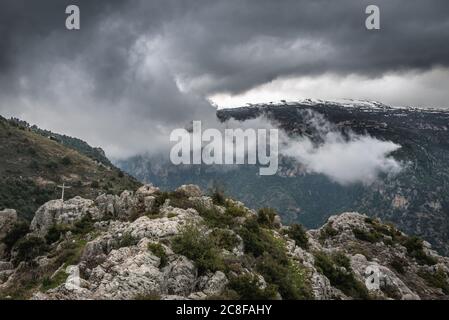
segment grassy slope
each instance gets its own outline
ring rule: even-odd
[[[140,184],[135,180],[114,167],[109,167],[102,165],[72,149],[66,147],[55,141],[33,132],[26,128],[22,128],[12,125],[0,117],[0,209],[11,208],[17,209],[22,216],[30,219],[38,207],[47,201],[60,197],[60,190],[55,186],[64,182],[73,188],[67,190],[66,198],[78,195],[88,198],[95,198],[100,192],[119,193],[125,189],[134,189]]]

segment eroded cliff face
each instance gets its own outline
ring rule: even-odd
[[[156,187],[147,184],[136,191],[125,191],[119,196],[101,195],[94,201],[78,197],[65,201],[51,201],[40,207],[26,233],[12,210],[0,212],[0,234],[3,238],[0,267],[0,295],[4,298],[58,299],[204,299],[208,298],[261,299],[442,299],[449,295],[449,260],[433,251],[428,243],[406,235],[391,226],[358,213],[345,213],[333,216],[320,229],[305,231],[300,225],[283,226],[274,210],[264,209],[256,212],[218,192],[206,196],[196,185],[184,185],[172,192],[162,192]]]

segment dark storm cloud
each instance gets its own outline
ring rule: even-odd
[[[188,64],[184,64],[179,68],[184,71],[188,80],[197,80],[198,85],[193,87],[206,91],[244,91],[257,84],[265,83],[282,75],[315,75],[327,72],[334,72],[342,74],[357,73],[373,76],[378,76],[387,71],[403,71],[409,69],[425,69],[438,65],[447,66],[449,62],[449,21],[449,1],[408,1],[404,0],[382,1],[319,1],[224,1],[199,8],[193,12],[186,13],[186,17],[172,24],[171,41],[173,52],[182,52]],[[378,33],[364,29],[365,9],[368,4],[377,4],[381,9],[381,29]],[[201,79],[209,80],[202,84]]]
[[[112,156],[128,155],[165,144],[169,130],[192,119],[213,119],[214,111],[206,99],[208,95],[219,92],[241,92],[283,76],[309,76],[331,73],[339,75],[357,74],[375,78],[386,73],[449,66],[449,2],[445,0],[420,1],[416,0],[316,0],[312,1],[290,0],[277,1],[257,0],[187,0],[132,1],[90,0],[76,1],[46,0],[40,1],[0,0],[0,113],[21,116],[44,126],[78,136],[105,147]],[[369,32],[364,27],[365,9],[368,4],[378,4],[381,9],[381,30]],[[76,3],[81,8],[81,31],[65,30],[65,6]],[[152,145],[141,145],[149,140]]]

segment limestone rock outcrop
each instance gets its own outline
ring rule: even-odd
[[[272,220],[245,207],[243,203],[230,199],[218,203],[194,185],[184,185],[172,192],[162,192],[152,185],[146,185],[135,191],[124,191],[119,195],[100,195],[94,201],[77,197],[65,201],[55,200],[48,202],[38,209],[31,223],[31,233],[19,240],[11,251],[15,259],[0,260],[0,294],[12,292],[22,279],[43,277],[42,281],[30,289],[28,298],[37,299],[205,299],[213,297],[235,297],[237,289],[247,294],[250,287],[257,298],[269,294],[271,299],[283,299],[281,291],[269,292],[284,284],[284,294],[298,294],[298,289],[304,298],[317,299],[357,299],[369,297],[379,299],[443,299],[449,297],[449,259],[438,255],[428,243],[402,233],[394,227],[355,212],[348,212],[333,216],[319,229],[309,231],[282,225],[279,216],[273,215]],[[17,222],[17,213],[13,210],[0,211],[0,238],[5,236]],[[282,272],[291,272],[287,282],[278,282],[272,275],[277,258],[282,260]],[[51,228],[62,233],[52,237]],[[243,281],[240,289],[235,280]],[[272,251],[275,258],[268,256]]]

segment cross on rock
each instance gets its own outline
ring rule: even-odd
[[[64,202],[64,195],[65,189],[68,189],[72,187],[68,186],[65,186],[65,183],[63,183],[62,186],[57,186],[57,187],[62,189],[62,193],[61,198],[62,202]]]

